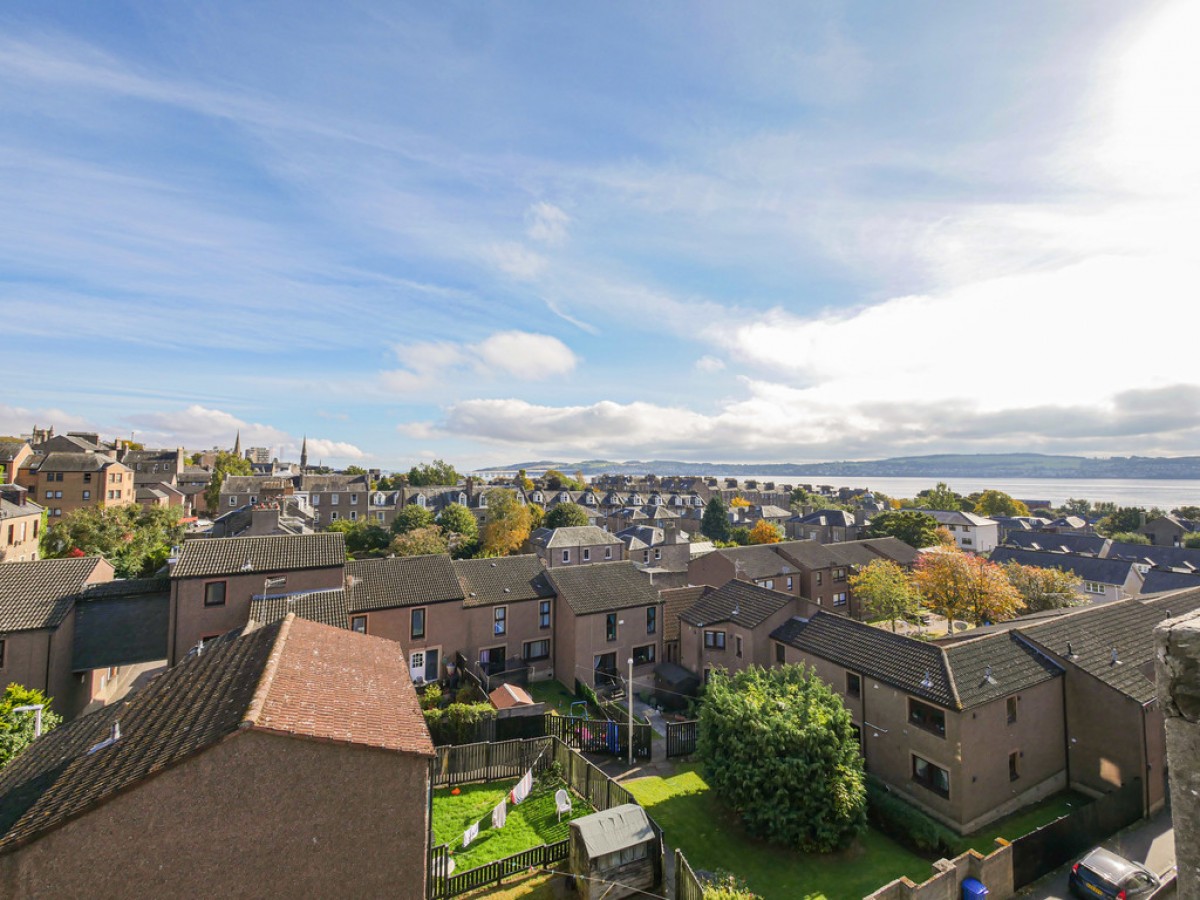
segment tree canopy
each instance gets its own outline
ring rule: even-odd
[[[166,563],[172,547],[182,543],[184,532],[178,507],[142,507],[130,504],[118,507],[87,507],[68,513],[41,534],[40,547],[43,558],[62,558],[74,555],[103,556],[111,563],[117,578],[149,577]]]
[[[700,530],[703,535],[714,541],[729,541],[731,537],[731,528],[725,504],[719,496],[715,495],[708,501],[702,516]]]
[[[397,556],[410,556],[447,553],[449,549],[449,542],[446,534],[440,526],[434,524],[430,524],[425,526],[414,528],[398,535],[393,539],[390,548]]]
[[[914,589],[908,572],[891,560],[879,559],[870,562],[849,578],[849,586],[871,618],[890,620],[892,631],[896,631],[896,621],[917,615],[920,610],[920,597]]]
[[[227,475],[249,475],[253,474],[252,464],[247,459],[229,452],[219,451],[213,465],[210,482],[204,493],[205,501],[208,511],[216,513],[219,509],[221,487]]]
[[[934,488],[926,489],[918,493],[915,499],[916,504],[919,508],[943,511],[960,511],[962,507],[962,496],[951,490],[945,482],[938,482]]]
[[[1046,568],[1022,565],[1014,561],[1008,561],[1004,566],[1006,577],[1018,592],[1025,604],[1028,613],[1068,607],[1081,604],[1077,594],[1081,581],[1074,573],[1058,568]]]
[[[478,535],[478,521],[468,508],[458,503],[451,503],[444,508],[437,519],[437,524],[448,531],[473,540]]]
[[[591,522],[586,510],[581,505],[571,502],[565,502],[558,504],[547,512],[542,523],[542,527],[553,529],[563,527],[585,526]]]
[[[351,521],[347,519],[341,519],[329,524],[326,530],[332,532],[340,532],[344,534],[346,550],[348,554],[378,553],[388,547],[392,537],[391,533],[381,525],[363,520]]]
[[[895,510],[876,514],[872,519],[869,531],[871,537],[881,537],[892,536],[908,544],[916,550],[936,545],[940,542],[937,533],[938,523],[932,516],[915,510]]]
[[[956,547],[944,546],[937,550],[923,554],[916,564],[913,577],[924,604],[947,619],[947,634],[951,631],[953,619],[965,619],[976,626],[1014,618],[1026,606],[1020,594],[1008,579],[1002,566],[979,556],[964,553]]]
[[[749,531],[747,538],[749,544],[764,544],[777,543],[783,541],[783,535],[778,526],[765,519],[760,519]]]
[[[402,534],[415,529],[425,527],[433,524],[434,514],[427,508],[414,503],[408,503],[398,509],[391,524],[391,530],[393,534]]]
[[[4,766],[35,739],[36,716],[34,712],[13,713],[13,708],[35,705],[44,705],[42,712],[42,729],[43,735],[61,724],[63,717],[51,709],[52,700],[39,691],[13,682],[8,684],[0,699],[0,767]]]
[[[486,494],[487,512],[481,538],[481,552],[487,556],[501,556],[519,552],[528,540],[532,529],[532,517],[529,509],[519,501],[514,491],[505,489],[492,489]]]
[[[1006,493],[993,489],[983,491],[975,504],[974,513],[984,516],[1029,516],[1029,510],[1025,503],[1016,500]]]
[[[407,483],[412,486],[429,486],[454,485],[459,482],[460,476],[453,466],[440,459],[436,459],[431,463],[423,463],[413,466],[409,471],[407,477]]]
[[[581,478],[572,478],[555,469],[549,469],[542,475],[542,481],[549,490],[560,490],[581,491],[586,488],[586,483]]]
[[[753,666],[731,675],[714,671],[701,702],[698,751],[710,785],[726,806],[736,811],[750,835],[806,852],[827,852],[848,846],[866,827],[866,797],[862,758],[850,715],[837,695],[805,666],[785,665],[765,669]]]
[[[1116,533],[1129,532],[1136,532],[1144,522],[1145,516],[1145,511],[1137,507],[1119,507],[1108,512],[1096,525],[1096,531],[1103,536],[1110,537]]]

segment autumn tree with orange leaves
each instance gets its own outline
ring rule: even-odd
[[[951,632],[954,619],[964,619],[977,626],[1015,618],[1026,605],[1020,593],[1009,580],[1003,567],[982,557],[964,553],[960,549],[944,546],[923,554],[914,567],[913,579],[924,604],[932,611],[947,618],[947,633]]]
[[[749,543],[753,545],[756,544],[767,544],[782,542],[782,535],[778,527],[765,519],[760,519],[749,532]]]

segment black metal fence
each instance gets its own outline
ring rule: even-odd
[[[490,715],[482,717],[468,732],[472,743],[459,746],[470,746],[485,742],[498,742],[545,737],[556,737],[571,747],[588,753],[605,754],[623,758],[628,756],[628,722],[612,720],[584,719],[548,714],[497,718]],[[649,725],[635,722],[633,726],[634,759],[651,759],[653,730]]]
[[[430,855],[429,900],[454,897],[500,881],[507,877],[527,873],[530,868],[541,869],[550,867],[568,858],[569,850],[569,838],[551,844],[541,845],[499,860],[458,873],[446,874],[450,858],[448,845],[444,844],[432,849]]]
[[[687,721],[678,723],[666,723],[666,757],[670,758],[693,755],[696,750],[698,735],[698,721]]]
[[[1140,779],[1133,778],[1118,789],[1067,815],[1012,842],[1014,888],[1020,888],[1083,853],[1111,834],[1143,817],[1143,786]]]

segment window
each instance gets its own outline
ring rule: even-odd
[[[410,636],[412,640],[424,639],[426,634],[426,608],[416,608],[411,610],[410,615]]]
[[[330,501],[331,505],[339,505],[340,501],[340,494],[335,493],[331,495],[331,499]]]
[[[358,505],[359,496],[356,494],[351,494],[349,499],[351,505]]]
[[[53,493],[55,493],[51,490],[46,490],[45,493],[45,499],[50,500],[48,499],[53,499]]]
[[[351,630],[358,633],[365,634],[367,633],[367,616],[363,615],[351,616]]]
[[[648,564],[649,560],[649,550],[645,550],[643,553],[643,562]]]
[[[561,555],[561,559],[562,563],[570,563],[570,549],[563,549]]]
[[[338,520],[340,514],[336,511],[330,511],[330,521]]]
[[[759,582],[758,583],[762,586],[769,589],[774,589],[774,579],[766,579]]]
[[[840,592],[833,595],[833,606],[839,606],[847,604],[847,592]]]
[[[314,506],[320,505],[320,494],[314,493],[310,497],[311,504]]]
[[[61,508],[54,508],[52,512],[52,516],[58,517],[62,515],[62,511]]]
[[[738,658],[742,658],[743,654],[743,637],[740,635],[735,635],[735,656]]]
[[[815,582],[816,586],[821,586],[823,583],[823,573],[819,571],[815,573]]]
[[[657,607],[650,606],[646,610],[646,628],[647,634],[655,634],[657,626]]]
[[[775,664],[784,665],[786,660],[784,644],[776,642],[775,645]]]
[[[590,561],[590,548],[583,548],[581,551],[581,555],[582,561],[586,562]]]
[[[841,582],[846,580],[846,568],[838,568],[833,571],[833,578],[834,582]]]
[[[357,511],[350,511],[349,516],[351,521],[356,521],[358,515]]]
[[[794,582],[793,580],[793,576],[787,576],[786,583],[786,589],[790,591],[793,590],[793,586]]]
[[[1015,751],[1009,754],[1008,761],[1009,775],[1010,781],[1014,781],[1018,780],[1020,776],[1019,767],[1019,751]]]
[[[379,510],[376,514],[376,520],[379,522],[383,522],[385,518],[385,513]]]
[[[724,650],[726,643],[726,633],[723,631],[716,631],[704,630],[704,645],[706,649]]]
[[[84,490],[82,493],[82,500],[89,500],[91,494],[90,490]]]
[[[1012,724],[1017,721],[1018,709],[1018,698],[1014,696],[1008,697],[1006,702],[1007,712],[1007,723]]]
[[[661,560],[661,549],[654,549],[654,556],[655,560]]]
[[[846,693],[848,697],[857,698],[861,697],[861,677],[856,673],[846,672]]]
[[[604,558],[607,560],[611,560],[612,556],[612,550],[611,546],[606,546],[605,551]]]
[[[259,498],[255,495],[249,496],[249,503],[252,505],[257,504]]]
[[[235,507],[237,504],[237,500],[236,496],[230,496],[228,504],[230,507]]]
[[[83,473],[83,483],[91,483],[91,473]]]
[[[0,669],[4,668],[5,658],[5,651],[6,645],[4,640],[0,640]]]
[[[551,604],[549,600],[544,600],[539,602],[539,628],[544,629],[550,628],[551,624]]]
[[[920,757],[914,755],[912,763],[912,777],[915,782],[940,795],[949,798],[949,775],[947,771]]]
[[[633,647],[632,656],[635,666],[645,665],[655,662],[655,654],[656,648],[654,644]]]
[[[945,733],[945,715],[944,711],[911,698],[909,698],[909,721],[918,727],[944,737]]]
[[[617,615],[613,613],[606,614],[606,640],[610,642],[617,640]]]
[[[224,606],[226,602],[226,592],[227,584],[223,581],[206,583],[204,589],[204,605],[207,607]]]
[[[1105,586],[1100,583],[1092,581],[1084,581],[1083,585],[1085,592],[1095,594],[1105,594]]]
[[[62,491],[57,489],[54,493],[54,498],[57,499],[62,499]]]
[[[503,606],[499,606],[494,608],[493,616],[494,622],[493,630],[495,635],[504,635],[506,632],[506,623],[507,607]]]
[[[523,646],[523,659],[527,661],[540,660],[549,658],[550,654],[550,642],[548,639],[536,640],[538,641],[525,642]]]

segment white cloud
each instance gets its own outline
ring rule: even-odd
[[[702,372],[709,373],[714,373],[719,372],[725,369],[726,365],[724,361],[716,357],[709,355],[704,355],[695,361],[695,368]]]
[[[570,218],[565,211],[555,205],[542,201],[531,206],[526,214],[527,227],[526,232],[531,239],[555,246],[563,244],[567,241]]]
[[[43,428],[54,426],[57,433],[64,433],[69,430],[91,431],[100,430],[86,419],[75,415],[69,414],[58,408],[29,408],[0,404],[0,435],[18,437],[29,433],[35,425]]]
[[[379,377],[385,389],[401,394],[426,393],[438,386],[444,386],[465,375],[491,377],[505,376],[524,381],[539,380],[567,375],[575,368],[578,359],[566,344],[552,336],[515,330],[495,333],[476,344],[457,344],[450,342],[426,342],[397,346],[393,350],[405,368],[382,372]]]
[[[307,438],[308,455],[310,462],[314,460],[344,460],[348,459],[361,460],[366,458],[367,454],[351,443],[319,438]]]
[[[484,251],[485,258],[503,273],[519,281],[532,281],[539,277],[548,265],[546,258],[517,242],[501,242],[488,245]]]

